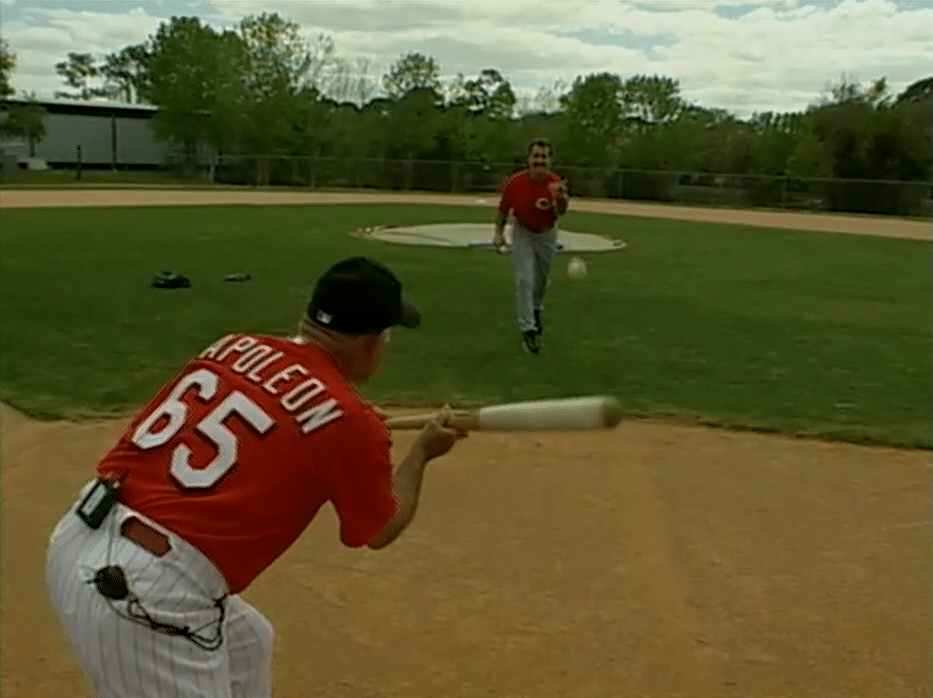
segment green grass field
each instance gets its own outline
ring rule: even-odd
[[[489,220],[489,210],[440,206],[306,206],[2,210],[2,252],[2,398],[34,416],[76,416],[127,411],[139,405],[190,356],[227,332],[289,333],[293,330],[315,277],[333,261],[351,254],[373,254],[395,269],[426,318],[418,331],[396,331],[384,370],[361,392],[381,405],[468,404],[596,393],[615,393],[630,415],[669,416],[708,423],[877,443],[930,447],[931,284],[929,246],[922,242],[572,213],[564,220],[567,230],[608,234],[629,243],[621,252],[590,255],[586,280],[566,278],[566,255],[559,256],[545,311],[545,351],[538,357],[522,354],[513,318],[513,285],[509,259],[487,251],[410,247],[355,239],[346,232],[367,225]],[[168,291],[149,288],[151,276],[162,268],[179,271],[194,281],[191,289]],[[226,283],[222,277],[238,270],[254,275],[249,283]]]

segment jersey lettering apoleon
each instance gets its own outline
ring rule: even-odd
[[[325,503],[331,502],[339,519],[341,543],[354,548],[368,543],[398,510],[392,486],[391,439],[380,418],[341,376],[331,358],[319,348],[273,337],[238,334],[225,336],[204,350],[148,403],[97,467],[98,475],[126,476],[120,488],[122,502],[181,536],[212,560],[227,580],[232,594],[243,590],[299,537]]]
[[[498,209],[503,213],[508,213],[510,209],[517,222],[528,230],[535,232],[551,228],[559,216],[553,205],[553,197],[550,186],[561,181],[560,176],[549,172],[539,178],[534,178],[528,170],[523,170],[509,177],[502,187]]]

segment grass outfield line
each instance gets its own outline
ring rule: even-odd
[[[0,189],[13,190],[72,190],[77,189],[122,190],[132,189],[209,191],[278,192],[321,194],[377,194],[396,193],[400,195],[449,196],[488,198],[495,196],[495,192],[445,192],[412,190],[391,192],[384,189],[349,187],[252,186],[215,183],[189,178],[177,178],[145,172],[117,172],[90,170],[82,180],[75,179],[71,171],[31,172],[17,173],[0,179]],[[745,207],[737,209],[733,206],[705,202],[679,201],[662,202],[658,201],[603,198],[575,197],[578,207],[581,203],[585,208],[624,205],[641,209],[637,214],[652,218],[654,211],[672,210],[737,212],[779,215],[784,214],[825,218],[870,221],[883,225],[894,222],[921,223],[927,226],[918,234],[906,237],[929,239],[930,217],[925,215],[910,215],[898,216],[856,213],[805,208]]]
[[[358,253],[376,255],[396,269],[426,317],[423,329],[396,332],[384,371],[361,392],[378,404],[429,407],[448,401],[457,406],[595,393],[615,393],[631,415],[870,443],[929,448],[931,415],[927,391],[930,373],[930,277],[926,242],[775,230],[765,237],[750,228],[673,220],[637,220],[577,212],[567,215],[566,228],[623,238],[629,245],[621,252],[593,255],[585,281],[567,279],[559,256],[546,310],[545,352],[534,358],[521,353],[514,324],[511,268],[508,259],[485,251],[409,247],[357,239],[345,233],[366,225],[489,221],[489,211],[474,206],[318,205],[282,207],[245,206],[3,210],[1,311],[4,351],[0,372],[4,401],[33,416],[60,417],[124,413],[135,408],[191,355],[229,331],[291,333],[311,283],[334,259]],[[152,275],[165,268],[191,277],[192,289],[165,292],[148,288]],[[248,270],[254,281],[225,284],[224,275]]]

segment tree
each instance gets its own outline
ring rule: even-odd
[[[456,77],[452,79],[449,84],[440,88],[444,101],[445,106],[455,108],[467,106],[467,97],[465,85],[467,80],[462,73],[458,73]]]
[[[751,163],[753,172],[776,175],[785,174],[788,161],[795,150],[802,124],[802,113],[785,113],[765,112],[754,114],[746,125],[749,134],[752,138],[750,142],[751,150]]]
[[[378,159],[382,157],[386,138],[386,117],[378,111],[360,107],[351,102],[339,103],[333,100],[327,99],[317,103],[326,108],[326,113],[317,133],[322,142],[321,155],[334,156],[357,162],[366,158]],[[360,167],[353,168],[358,179],[352,183],[357,186],[365,186],[369,177],[376,176]]]
[[[278,98],[284,95],[295,95],[302,86],[315,86],[317,75],[308,72],[316,64],[312,58],[310,44],[300,36],[300,26],[285,19],[277,13],[264,13],[258,16],[252,15],[241,20],[239,31],[246,53],[246,81],[251,97],[259,101]],[[323,52],[327,54],[333,49],[324,47]]]
[[[439,100],[441,87],[439,79],[439,68],[434,58],[415,52],[402,55],[398,60],[383,77],[383,85],[389,97],[393,99],[400,99],[410,92],[417,90],[423,91],[428,90],[435,92]]]
[[[632,128],[629,139],[630,150],[626,155],[626,165],[649,162],[649,167],[657,167],[666,159],[670,167],[691,172],[719,172],[728,169],[728,157],[731,150],[730,145],[737,123],[727,111],[705,108],[698,105],[685,104],[677,120],[665,127],[662,135],[658,138],[651,138],[652,130],[657,132],[658,124],[637,134]]]
[[[147,65],[150,58],[150,53],[146,44],[139,44],[125,47],[119,51],[106,55],[104,61],[99,70],[105,81],[102,91],[106,96],[122,100],[128,103],[139,102],[148,98],[149,88],[147,73]]]
[[[458,101],[467,107],[471,112],[482,115],[491,119],[509,119],[515,110],[516,98],[510,84],[496,69],[488,68],[481,71],[477,79],[464,82],[460,88],[461,93],[458,97]]]
[[[620,163],[629,168],[672,170],[683,165],[687,145],[698,139],[698,133],[688,134],[686,130],[675,128],[688,106],[679,94],[679,82],[671,78],[655,75],[634,75],[621,83],[618,94],[621,128],[624,135],[619,157]],[[735,156],[735,134],[728,133],[732,146],[725,151]]]
[[[78,90],[77,94],[60,91],[55,93],[57,97],[75,98],[85,100],[100,94],[100,90],[91,86],[90,82],[92,78],[96,78],[100,73],[99,67],[95,64],[95,60],[92,54],[69,52],[67,60],[55,64],[55,71],[64,78],[66,84]]]
[[[459,112],[454,112],[452,123],[456,125],[456,133],[448,132],[448,138],[455,141],[464,158],[469,161],[482,162],[494,162],[507,159],[513,150],[510,123],[504,120],[491,118],[484,115],[470,112],[461,107]]]
[[[359,58],[354,61],[337,58],[331,67],[322,78],[320,82],[320,93],[338,102],[351,102],[360,107],[366,104],[375,93],[378,87],[376,78],[372,74],[372,61],[367,58]]]
[[[6,40],[0,38],[0,99],[4,99],[13,95],[15,91],[11,83],[11,79],[12,73],[16,66],[17,58],[10,48]]]
[[[509,149],[514,155],[516,162],[520,163],[525,160],[527,145],[533,140],[539,137],[548,139],[554,148],[557,160],[561,166],[572,165],[576,154],[577,146],[577,139],[571,130],[567,128],[565,123],[566,115],[558,110],[552,113],[532,112],[517,119],[510,125],[509,134]]]
[[[794,155],[796,161],[803,160],[798,153],[806,143],[808,150],[818,150],[816,158],[827,163],[828,174],[838,180],[889,180],[887,185],[848,181],[829,182],[826,186],[825,199],[829,208],[837,210],[882,213],[908,213],[916,208],[921,189],[900,183],[911,180],[923,180],[929,177],[931,163],[930,116],[925,104],[919,103],[898,103],[887,94],[885,81],[881,78],[866,88],[845,80],[831,89],[831,96],[810,107],[803,117],[803,136]]]
[[[805,128],[798,137],[793,150],[787,161],[786,171],[789,176],[802,179],[811,178],[824,178],[832,176],[832,162],[829,152],[815,132],[810,128]]]
[[[241,151],[246,134],[252,126],[251,97],[247,88],[245,75],[247,70],[246,47],[241,37],[233,30],[228,30],[216,35],[208,46],[211,58],[210,71],[217,82],[211,85],[206,123],[206,137],[219,153]]]
[[[928,77],[917,81],[908,86],[895,100],[895,105],[901,105],[911,103],[921,103],[925,102],[930,103],[933,98],[933,77]]]
[[[839,83],[829,83],[815,106],[820,107],[853,103],[860,103],[865,104],[872,108],[882,108],[891,104],[892,99],[888,91],[886,78],[882,77],[866,86],[849,78],[846,74],[842,74]]]
[[[269,156],[282,149],[289,149],[293,145],[295,129],[303,118],[300,96],[302,88],[313,87],[319,76],[322,62],[316,59],[309,42],[301,37],[299,25],[285,19],[277,13],[264,13],[258,16],[250,16],[243,19],[240,25],[240,34],[245,58],[243,78],[246,89],[246,100],[241,113],[249,118],[244,119],[243,144],[257,156],[257,184],[268,184],[270,173]],[[325,45],[320,54],[326,58],[332,54],[332,46]]]
[[[555,114],[561,111],[561,96],[565,94],[569,86],[562,79],[558,79],[550,86],[541,86],[530,101],[528,112],[546,115],[550,115]]]
[[[388,145],[388,157],[414,158],[427,155],[435,144],[441,114],[437,107],[438,96],[436,91],[429,87],[410,89],[405,95],[392,103],[388,116],[388,131],[390,138]]]
[[[880,78],[866,87],[845,79],[830,88],[830,97],[809,108],[804,118],[804,127],[810,131],[823,146],[832,164],[832,175],[839,178],[904,180],[925,177],[929,165],[928,126],[921,114],[906,108],[907,104],[902,99],[900,105],[888,94],[885,78]]]
[[[500,159],[512,150],[510,143],[511,121],[516,110],[516,97],[508,81],[496,69],[488,68],[481,71],[476,79],[466,80],[461,73],[447,88],[446,106],[438,123],[436,139],[445,158],[456,157],[474,161],[490,161]]]
[[[670,123],[678,118],[685,105],[680,95],[679,81],[672,78],[655,75],[636,75],[627,79],[621,86],[620,95],[622,113],[624,117],[649,124]]]
[[[161,108],[153,121],[159,133],[180,145],[189,158],[194,158],[200,146],[209,144],[219,151],[233,148],[238,138],[245,101],[242,70],[244,61],[241,41],[235,33],[229,31],[219,34],[195,17],[181,17],[173,16],[167,24],[163,22],[149,42],[143,79],[150,101]]]
[[[2,129],[7,134],[25,139],[29,143],[30,157],[35,157],[36,144],[44,138],[46,133],[44,118],[46,110],[35,103],[29,103],[11,107],[6,113],[6,120]]]
[[[301,89],[316,89],[320,94],[324,92],[326,83],[333,79],[334,73],[345,70],[342,62],[336,57],[335,48],[335,43],[331,37],[321,32],[312,43],[299,39],[303,44],[302,49],[306,55],[306,63],[304,67],[304,73],[299,79]],[[279,27],[279,31],[287,31],[298,26],[296,24],[284,22],[280,16],[276,19],[284,25]],[[269,15],[264,21],[269,22],[273,21]],[[287,30],[285,24],[291,25]],[[263,21],[260,17],[258,21]]]
[[[574,149],[576,155],[592,164],[606,165],[614,159],[622,131],[622,109],[621,102],[622,80],[618,75],[604,72],[575,78],[569,92],[560,98],[567,129],[576,136],[577,142]]]

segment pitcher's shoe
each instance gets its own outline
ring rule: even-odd
[[[524,352],[531,354],[538,354],[540,350],[540,343],[538,333],[533,330],[528,330],[523,333],[522,338]]]

